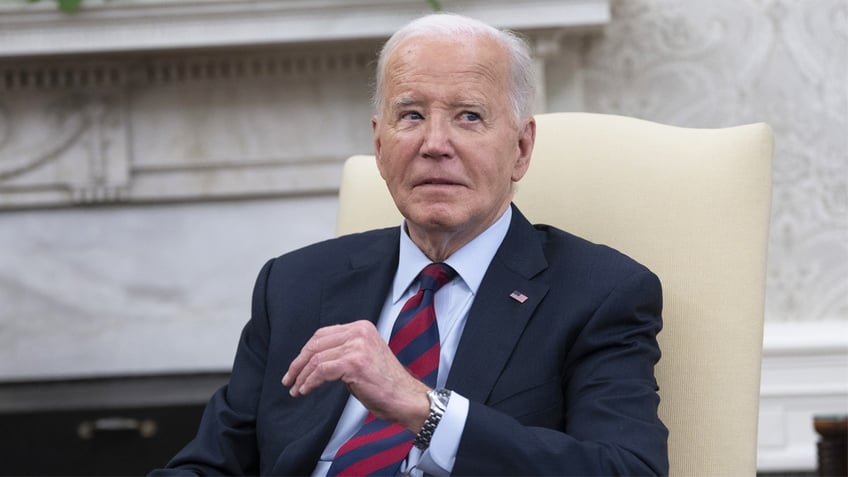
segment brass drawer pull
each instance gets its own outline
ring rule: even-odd
[[[80,438],[84,440],[90,440],[99,432],[133,431],[137,431],[140,436],[144,438],[152,438],[157,434],[158,427],[155,421],[150,419],[146,419],[140,420],[132,418],[114,417],[109,417],[83,421],[77,426],[77,433]]]

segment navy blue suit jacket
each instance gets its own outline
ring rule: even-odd
[[[661,355],[655,338],[661,327],[661,290],[658,278],[643,266],[608,247],[596,245],[549,226],[532,226],[515,207],[509,231],[486,273],[469,314],[446,387],[468,398],[471,404],[455,462],[453,475],[646,475],[667,473],[667,430],[657,416],[658,397],[653,367]],[[269,261],[260,272],[253,295],[252,316],[243,330],[229,384],[213,395],[204,414],[197,437],[168,464],[175,470],[160,473],[310,475],[333,431],[349,395],[342,383],[327,383],[306,397],[291,398],[279,381],[302,346],[319,327],[364,319],[378,319],[398,262],[399,227],[346,236],[316,244]],[[528,297],[522,304],[509,296],[516,289]]]

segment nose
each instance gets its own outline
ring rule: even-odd
[[[438,118],[431,118],[426,123],[423,141],[421,145],[421,155],[424,157],[434,159],[449,158],[453,153],[453,148],[449,121]]]

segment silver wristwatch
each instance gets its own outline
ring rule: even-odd
[[[430,402],[430,409],[429,414],[422,427],[415,439],[414,444],[416,448],[423,450],[428,448],[434,432],[446,410],[451,394],[451,390],[441,389],[436,389],[426,392]]]

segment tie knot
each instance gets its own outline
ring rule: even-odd
[[[454,278],[457,274],[455,270],[447,264],[441,263],[431,263],[424,268],[420,274],[420,288],[430,290],[436,291]]]

